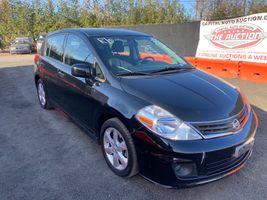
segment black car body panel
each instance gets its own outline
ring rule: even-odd
[[[243,158],[234,158],[233,155],[237,147],[253,139],[255,135],[257,125],[257,121],[255,113],[251,113],[250,119],[244,129],[237,134],[210,140],[185,142],[174,142],[170,140],[158,140],[158,138],[154,138],[153,132],[148,136],[148,132],[145,130],[140,130],[134,134],[139,147],[140,147],[138,152],[139,156],[139,161],[141,171],[148,179],[166,186],[179,187],[191,186],[210,182],[229,175],[242,168],[252,152],[252,150],[250,150],[245,154]],[[184,162],[190,162],[195,163],[197,168],[198,173],[197,177],[190,177],[186,179],[177,178],[174,173],[173,166],[175,163]],[[183,158],[186,161],[178,161]],[[147,139],[143,140],[145,136]]]
[[[249,112],[248,119],[240,131],[223,137],[188,141],[175,141],[160,137],[141,124],[135,117],[138,111],[148,105],[157,105],[188,123],[219,120],[226,119],[239,113],[245,106],[244,100],[236,89],[216,78],[196,69],[188,69],[173,73],[156,74],[152,75],[122,77],[114,76],[105,65],[98,53],[90,42],[90,37],[99,36],[122,36],[127,35],[150,36],[146,34],[125,30],[103,29],[67,29],[48,34],[45,41],[44,48],[36,65],[35,72],[35,80],[42,78],[46,85],[49,97],[52,104],[62,110],[75,122],[95,139],[99,140],[99,132],[103,122],[112,117],[117,117],[124,123],[132,135],[137,151],[140,173],[150,180],[164,185],[176,187],[189,186],[216,180],[232,173],[241,168],[251,154],[251,148],[237,158],[233,157],[236,147],[253,140],[257,126],[257,117],[253,111]],[[86,78],[75,77],[71,73],[71,68],[66,63],[65,53],[56,60],[46,55],[47,42],[50,36],[64,35],[64,47],[68,36],[74,35],[80,38],[85,43],[92,53],[94,62],[100,66],[105,78],[92,82]],[[177,177],[174,170],[177,163],[192,163],[197,173],[195,177],[181,178]],[[230,163],[224,166],[216,165],[221,162]]]
[[[125,91],[146,100],[152,104],[158,105],[163,108],[171,112],[171,113],[185,121],[206,121],[224,119],[236,114],[242,109],[244,105],[240,96],[235,89],[222,82],[215,78],[195,69],[191,69],[183,72],[158,76],[133,78],[126,78],[122,79],[122,86]],[[211,94],[207,95],[207,90]]]

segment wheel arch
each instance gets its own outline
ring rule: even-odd
[[[114,118],[118,118],[125,126],[128,130],[130,132],[132,132],[132,127],[130,125],[129,119],[126,119],[122,114],[115,110],[111,110],[111,111],[104,112],[100,115],[98,116],[96,125],[96,129],[98,136],[98,143],[100,143],[100,137],[102,125],[108,120]]]
[[[101,128],[104,122],[111,118],[118,118],[125,126],[128,129],[129,133],[133,133],[134,129],[138,128],[139,123],[135,120],[135,116],[138,111],[139,110],[144,107],[148,105],[149,105],[149,103],[142,99],[138,98],[135,96],[120,90],[114,90],[114,89],[107,92],[108,96],[107,101],[103,101],[101,104],[101,109],[97,109],[93,112],[95,112],[95,124],[97,124],[95,128],[95,132],[96,130],[98,135],[98,138],[100,138],[100,134]]]
[[[37,87],[37,83],[40,78],[41,77],[37,74],[35,74],[34,78],[35,84]]]

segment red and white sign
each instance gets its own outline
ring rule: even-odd
[[[199,42],[196,54],[196,57],[215,59],[237,60],[267,63],[267,13],[260,13],[262,14],[257,14],[238,18],[218,21],[201,21],[200,30],[200,35]]]

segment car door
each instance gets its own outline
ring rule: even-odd
[[[64,34],[57,34],[49,37],[48,38],[46,42],[43,55],[41,60],[40,61],[40,65],[42,68],[43,76],[49,97],[51,99],[52,103],[59,104],[60,104],[61,100],[60,101],[59,86],[60,70],[62,67],[63,55],[63,51],[65,36]]]
[[[73,120],[91,132],[93,124],[92,125],[93,108],[95,101],[92,95],[93,87],[89,84],[88,84],[85,78],[76,77],[71,74],[71,66],[75,64],[84,63],[94,64],[94,58],[89,48],[84,39],[78,36],[73,34],[69,34],[66,40],[64,52],[64,66],[60,69],[64,75],[61,79],[60,92],[63,109],[71,116]]]

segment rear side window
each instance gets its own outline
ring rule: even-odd
[[[46,46],[46,55],[57,60],[62,61],[63,49],[64,44],[64,40],[65,36],[63,35],[56,35],[48,38]]]
[[[66,45],[65,48],[65,63],[69,65],[72,65],[80,63],[86,63],[93,64],[94,60],[93,61],[93,56],[91,52],[84,41],[80,38],[77,36],[73,35],[69,35],[67,39]]]

